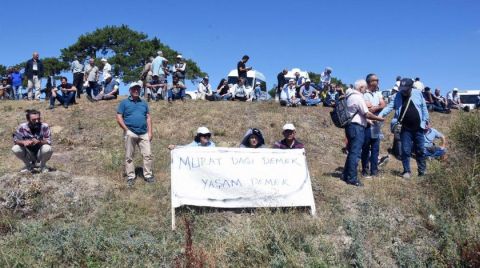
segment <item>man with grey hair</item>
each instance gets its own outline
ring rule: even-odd
[[[89,59],[89,64],[85,66],[84,72],[85,71],[84,79],[88,84],[87,89],[86,87],[87,98],[88,100],[93,102],[95,100],[93,99],[98,93],[98,88],[99,72],[99,68],[95,65],[95,61],[93,57]],[[93,92],[93,97],[92,95]]]
[[[80,98],[83,91],[84,69],[83,71],[84,67],[82,63],[80,63],[80,62],[77,55],[74,55],[74,60],[71,64],[71,69],[73,76],[73,86],[77,89],[76,96],[78,98]]]
[[[350,123],[345,128],[345,133],[348,141],[347,148],[348,152],[343,173],[343,180],[347,183],[358,187],[363,185],[357,176],[357,168],[361,153],[365,137],[365,129],[367,125],[367,119],[380,121],[384,121],[384,119],[374,114],[369,111],[362,94],[367,88],[367,84],[365,80],[357,80],[355,83],[355,88],[345,97],[348,112],[352,119]]]
[[[183,59],[183,56],[181,55],[177,55],[176,60],[176,62],[174,66],[174,72],[173,77],[177,77],[183,84],[185,83],[186,69],[186,63]]]
[[[152,75],[158,75],[160,81],[164,81],[165,80],[164,63],[167,60],[163,57],[163,53],[162,51],[158,51],[157,54],[157,58],[156,56],[152,63]]]
[[[332,69],[331,67],[326,67],[324,72],[321,73],[320,77],[320,81],[321,89],[323,89],[326,85],[330,85],[331,81],[331,77]]]
[[[28,99],[31,100],[33,99],[33,95],[36,100],[40,100],[41,80],[44,74],[44,67],[42,62],[39,58],[39,52],[34,52],[31,59],[26,62],[25,69],[25,75],[28,80],[27,91],[28,89]]]

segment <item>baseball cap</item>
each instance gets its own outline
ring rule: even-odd
[[[413,88],[414,81],[412,79],[408,78],[403,78],[400,82],[399,91],[410,90],[412,88]]]
[[[453,92],[454,91],[458,92],[458,88],[453,88]]]
[[[104,77],[105,80],[111,77],[112,76],[108,73],[106,73],[105,72]]]
[[[310,83],[312,81],[310,79],[306,79],[305,82],[306,83]]]
[[[283,128],[284,132],[286,130],[295,130],[295,126],[293,124],[289,123],[288,123],[284,125]]]
[[[107,59],[106,58],[102,58],[101,61],[103,62],[107,62]]]
[[[295,82],[295,80],[293,79],[289,79],[289,82]]]
[[[204,126],[200,127],[197,129],[197,134],[211,134],[211,133],[207,127],[202,127]]]
[[[184,57],[181,55],[178,55],[175,57],[180,59]]]
[[[141,87],[141,85],[140,84],[136,82],[132,82],[129,86],[129,89],[136,87],[142,88]]]
[[[209,78],[210,77],[206,76],[202,79],[207,80],[209,80]]]

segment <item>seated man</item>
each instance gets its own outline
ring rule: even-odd
[[[159,101],[162,96],[163,98],[163,88],[165,87],[165,83],[161,80],[158,74],[153,74],[152,76],[152,80],[146,82],[146,91],[147,97],[146,97],[148,102],[152,99],[156,101]]]
[[[446,151],[447,141],[444,135],[437,130],[433,128],[432,128],[430,123],[428,123],[424,132],[425,143],[424,148],[425,157],[438,159],[445,160],[446,158]],[[436,138],[437,139],[441,139],[442,141],[442,145],[438,147],[435,143]]]
[[[216,96],[212,90],[211,84],[209,84],[209,77],[207,76],[202,79],[197,88],[197,94],[199,99],[204,100],[215,101],[216,99],[217,101]]]
[[[66,108],[73,103],[75,99],[75,95],[77,90],[76,87],[71,84],[67,82],[67,78],[62,76],[61,80],[61,84],[56,88],[52,88],[52,90],[50,98],[50,104],[48,108],[48,109],[52,109],[54,108],[55,100],[56,100]]]
[[[185,145],[187,147],[215,147],[215,143],[211,140],[211,133],[207,127],[202,126],[197,129],[196,135],[193,141],[189,144]],[[178,146],[176,145],[170,144],[167,148],[170,150],[172,150]]]
[[[290,79],[287,85],[286,84],[280,95],[280,104],[281,106],[294,107],[298,106],[300,103],[300,99],[295,95],[297,94],[296,89],[295,81],[294,79]]]
[[[232,91],[233,91],[233,95],[232,100],[246,101],[250,99],[249,93],[245,85],[245,81],[243,78],[239,78],[237,84],[234,85]]]
[[[310,79],[306,79],[304,84],[300,89],[300,93],[301,103],[302,105],[311,106],[315,106],[322,102],[321,101],[319,97],[318,91],[311,86],[311,82]]]
[[[264,138],[262,133],[259,129],[255,128],[249,128],[245,134],[241,142],[240,147],[243,148],[261,148],[265,147],[265,143]]]
[[[106,78],[103,85],[102,90],[95,98],[96,101],[103,100],[109,100],[116,99],[119,92],[119,85],[117,81],[109,74],[105,74],[105,78]]]
[[[460,97],[458,94],[458,89],[456,88],[455,87],[452,91],[447,94],[447,100],[448,108],[451,109],[459,109],[461,108],[461,104]]]
[[[324,106],[329,107],[335,107],[336,103],[337,102],[339,98],[339,94],[337,90],[336,91],[336,86],[332,84],[329,88],[330,89],[326,92],[325,97],[323,100]]]
[[[179,77],[175,76],[173,76],[173,80],[171,85],[169,85],[168,94],[167,92],[168,100],[170,103],[174,100],[179,99],[185,102],[185,91],[186,87],[180,80],[179,82]]]
[[[36,110],[26,110],[26,118],[28,122],[23,123],[18,126],[13,136],[14,146],[11,148],[16,157],[23,161],[24,165],[20,172],[32,172],[37,163],[40,163],[40,169],[43,174],[49,171],[46,165],[47,161],[51,158],[53,152],[51,146],[51,132],[48,124],[41,122],[40,112]]]
[[[273,148],[280,149],[302,149],[304,148],[304,144],[297,140],[295,137],[296,132],[293,124],[288,123],[283,126],[283,131],[282,133],[284,137],[284,139],[276,142],[274,143]]]
[[[446,97],[441,96],[440,89],[437,88],[432,96],[432,97],[434,101],[434,110],[436,111],[449,113],[450,111],[450,110],[447,106],[447,102],[445,98]]]
[[[0,86],[0,99],[9,99],[12,93],[11,94],[12,89],[11,85],[8,84],[8,80],[7,78],[3,78],[1,83]]]

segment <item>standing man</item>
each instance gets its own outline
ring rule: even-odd
[[[402,160],[403,170],[402,177],[408,180],[411,176],[410,161],[413,147],[415,150],[416,158],[418,169],[418,175],[423,176],[426,171],[426,164],[424,150],[424,131],[429,120],[429,116],[427,107],[421,91],[419,90],[412,90],[414,86],[414,81],[408,77],[401,80],[399,89],[399,93],[396,94],[394,101],[389,103],[387,107],[380,112],[379,116],[384,118],[386,116],[393,110],[395,110],[395,115],[392,121],[393,128],[400,132],[400,136],[402,147]]]
[[[247,72],[250,70],[252,70],[252,67],[246,67],[246,65],[245,65],[248,61],[249,60],[249,56],[248,55],[244,55],[241,60],[237,64],[238,79],[243,78],[247,81]]]
[[[153,60],[152,65],[152,76],[154,75],[158,75],[159,80],[162,82],[165,80],[164,63],[166,60],[163,56],[163,52],[161,51],[157,51],[157,57]]]
[[[99,69],[95,64],[94,58],[90,58],[89,60],[89,64],[85,66],[85,74],[84,79],[87,83],[88,81],[88,86],[86,90],[87,95],[87,99],[90,101],[94,101],[93,97],[97,96],[98,92],[98,88],[97,90],[98,85],[99,75]],[[93,91],[93,96],[92,95],[92,89]]]
[[[320,81],[321,89],[323,90],[325,86],[326,86],[330,85],[331,81],[331,77],[332,69],[331,67],[326,67],[324,72],[321,73],[320,77]]]
[[[17,67],[15,67],[14,66],[13,71],[10,75],[11,80],[12,82],[12,86],[14,97],[17,101],[18,100],[21,98],[21,92],[20,90],[22,86],[22,81],[23,77],[21,73],[19,71]]]
[[[343,176],[343,180],[347,183],[358,187],[363,185],[357,175],[357,168],[365,138],[365,129],[367,126],[367,119],[374,120],[383,121],[384,119],[370,112],[366,104],[362,94],[367,88],[367,84],[365,80],[356,80],[354,88],[346,97],[347,111],[352,118],[351,122],[345,128],[345,132],[347,139],[347,149],[348,153],[344,167]]]
[[[102,71],[103,81],[105,81],[107,77],[112,75],[112,66],[109,64],[107,59],[106,58],[102,58],[101,61],[104,65]]]
[[[286,84],[287,84],[287,80],[286,80],[285,76],[288,72],[288,70],[287,69],[283,69],[277,76],[277,89],[275,98],[277,102],[279,100],[281,92]]]
[[[36,100],[40,100],[41,80],[44,74],[44,68],[43,64],[41,60],[39,60],[39,56],[38,52],[34,52],[32,58],[33,59],[28,60],[25,66],[25,74],[28,80],[27,91],[28,89],[28,100],[32,100],[34,95]]]
[[[74,103],[75,97],[75,92],[77,92],[77,89],[71,84],[67,82],[67,78],[62,76],[61,81],[61,85],[57,88],[53,87],[50,98],[50,105],[47,109],[54,109],[54,105],[56,99],[57,100],[65,107],[63,108],[68,108],[68,106]]]
[[[37,163],[40,162],[40,168],[42,173],[45,173],[49,171],[46,165],[47,161],[51,158],[53,151],[51,145],[51,132],[48,124],[41,122],[41,115],[39,111],[35,110],[26,110],[26,116],[27,122],[20,124],[17,128],[13,138],[15,144],[12,148],[12,152],[23,162],[25,166],[20,172],[32,172]]]
[[[183,56],[181,55],[177,55],[176,60],[176,62],[174,66],[174,73],[173,77],[177,77],[182,84],[186,83],[185,82],[186,72],[186,63],[183,59]]]
[[[124,132],[125,138],[125,166],[127,177],[127,185],[131,187],[134,185],[136,176],[133,160],[135,149],[138,146],[143,158],[143,173],[144,177],[147,182],[154,182],[154,178],[152,170],[153,157],[152,156],[150,145],[153,136],[152,129],[152,124],[148,104],[140,98],[141,85],[135,82],[130,84],[129,88],[130,96],[119,104],[116,117],[117,122]]]
[[[366,177],[377,176],[378,174],[378,160],[380,148],[380,143],[382,136],[380,123],[368,122],[365,131],[365,137],[361,155],[362,169],[362,176]],[[377,116],[385,106],[385,103],[382,95],[378,88],[379,82],[377,75],[373,74],[368,74],[366,78],[367,88],[363,96],[369,112]]]
[[[71,70],[73,74],[73,87],[74,85],[77,90],[76,95],[77,98],[81,98],[81,94],[83,93],[84,71],[83,73],[84,68],[83,63],[82,65],[75,54],[74,59],[74,60],[71,64]]]

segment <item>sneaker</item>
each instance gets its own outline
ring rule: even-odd
[[[43,173],[48,173],[50,171],[48,167],[44,167],[42,168],[41,168],[40,172]]]
[[[33,168],[30,166],[26,166],[24,167],[18,172],[23,173],[27,173],[32,172]]]
[[[133,187],[134,183],[135,185],[135,179],[131,178],[130,178],[128,179],[127,180],[127,186],[129,187]]]
[[[379,161],[378,166],[383,166],[387,164],[389,160],[389,155],[388,155],[381,157]]]
[[[54,108],[54,107],[55,106],[51,105],[46,109],[51,110],[55,109]]]
[[[402,178],[406,179],[410,179],[411,178],[411,174],[409,172],[406,172],[402,173]]]
[[[95,101],[88,93],[86,96],[89,101],[91,102],[95,102]]]
[[[63,107],[67,109],[68,107],[68,105],[67,104],[62,105],[65,106]]]
[[[418,175],[420,177],[422,177],[426,175],[425,172],[419,172]]]
[[[367,171],[362,171],[362,173],[361,173],[363,178],[369,179],[372,178],[368,173]]]
[[[357,187],[362,187],[364,186],[362,182],[358,180],[355,182],[348,182],[346,183]]]
[[[149,177],[146,177],[145,180],[147,183],[151,183],[155,182],[155,177],[153,176]]]

